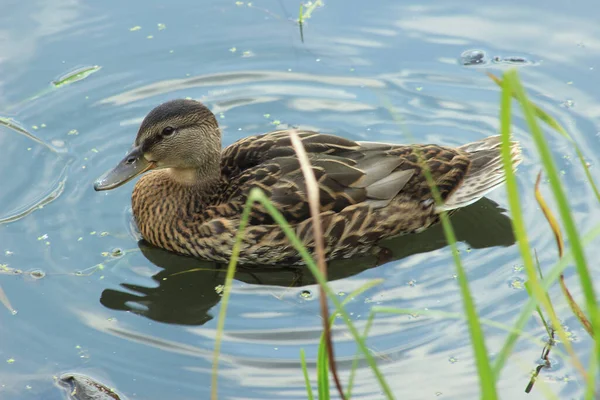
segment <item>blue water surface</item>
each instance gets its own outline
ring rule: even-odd
[[[15,312],[0,306],[0,398],[56,400],[67,396],[54,382],[65,371],[88,374],[132,399],[208,399],[221,286],[226,275],[214,265],[181,258],[141,245],[131,225],[130,184],[110,192],[95,193],[92,181],[124,157],[146,112],[165,100],[187,96],[203,101],[214,111],[224,132],[224,146],[249,135],[292,126],[319,130],[353,139],[398,143],[423,142],[457,145],[498,133],[499,89],[484,73],[500,74],[508,68],[517,68],[533,100],[558,119],[583,149],[593,176],[598,178],[600,97],[594,88],[600,86],[600,31],[597,2],[529,1],[326,1],[304,22],[302,36],[296,23],[300,2],[285,0],[126,1],[34,0],[26,2],[8,1],[0,15],[0,270],[0,284]],[[415,312],[424,309],[464,314],[452,257],[439,227],[389,244],[397,259],[375,268],[372,260],[356,260],[330,266],[332,286],[341,299],[373,278],[384,281],[348,303],[347,309],[361,332],[373,305],[416,310],[412,315],[378,315],[367,342],[397,399],[479,399],[479,384],[467,325],[462,319],[423,316]],[[307,270],[244,269],[236,275],[223,338],[219,384],[220,399],[307,399],[298,354],[305,349],[313,382],[321,324],[316,287]],[[454,217],[462,257],[480,316],[509,327],[528,299],[523,283],[526,278],[504,209],[509,205],[503,187]],[[546,334],[535,315],[525,327],[532,339],[520,339],[497,384],[502,399],[544,399],[544,388],[562,399],[581,398],[584,384],[571,363],[552,352],[552,368],[543,371],[531,395],[523,393],[533,369],[537,366]],[[533,184],[542,164],[519,112],[514,119],[514,135],[522,144],[525,159],[517,174],[529,237],[545,269],[556,263],[555,241],[533,196]],[[548,130],[546,135],[567,189],[580,232],[589,231],[600,219],[600,211],[571,145],[561,136]],[[577,354],[586,365],[592,342],[568,308],[556,286],[550,292]],[[341,319],[334,327],[335,350],[344,385],[357,349]],[[383,399],[383,393],[365,361],[360,361],[354,392],[355,399]],[[492,359],[502,347],[508,332],[485,325],[486,343]],[[576,299],[584,304],[577,277],[570,268],[565,277]],[[59,84],[66,75],[89,67],[95,71],[82,79]],[[600,252],[590,245],[587,257],[593,261]],[[591,261],[592,275],[600,274],[600,266]],[[548,183],[542,182],[542,192],[551,199]]]

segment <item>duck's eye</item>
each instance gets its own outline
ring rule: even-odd
[[[166,137],[172,135],[175,131],[175,129],[169,126],[163,129],[161,135]]]

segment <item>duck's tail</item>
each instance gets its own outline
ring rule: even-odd
[[[443,206],[435,208],[438,211],[446,211],[461,208],[471,204],[482,198],[489,192],[504,182],[505,178],[501,153],[501,136],[492,136],[485,139],[460,146],[458,149],[467,153],[470,157],[472,163],[469,171],[459,188],[447,198]],[[511,141],[511,157],[513,172],[517,167],[522,161],[521,148],[519,142]]]

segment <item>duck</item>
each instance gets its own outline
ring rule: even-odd
[[[131,149],[118,164],[95,181],[95,191],[112,190],[141,175],[131,194],[131,207],[134,220],[143,239],[153,245],[168,251],[224,264],[230,260],[245,204],[252,189],[259,188],[287,221],[306,249],[314,256],[315,242],[306,186],[298,157],[291,143],[291,130],[279,130],[243,138],[222,149],[221,131],[215,115],[203,102],[190,99],[174,99],[159,105],[150,111],[142,121]],[[379,254],[383,249],[378,245],[383,239],[420,232],[439,222],[441,212],[451,213],[477,201],[504,182],[505,178],[501,153],[501,136],[492,136],[456,147],[433,144],[396,144],[360,141],[309,130],[295,129],[308,157],[319,188],[319,215],[327,261]],[[259,202],[252,206],[247,227],[242,240],[238,262],[247,265],[299,265],[304,261],[275,220]],[[522,160],[519,142],[510,140],[511,165],[515,170]],[[438,190],[440,201],[437,205],[425,175],[424,166],[429,170]]]

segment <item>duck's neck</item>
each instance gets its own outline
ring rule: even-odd
[[[217,168],[208,171],[192,168],[169,168],[164,170],[168,177],[174,184],[179,185],[200,191],[211,188],[219,180],[220,172]]]
[[[162,169],[153,171],[142,176],[135,186],[132,195],[132,209],[136,223],[143,237],[154,245],[175,251],[182,252],[182,248],[177,247],[184,243],[177,239],[177,233],[181,226],[192,221],[197,224],[201,223],[206,217],[206,209],[212,205],[220,182],[220,176],[208,176],[196,170],[184,170]]]

